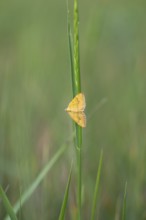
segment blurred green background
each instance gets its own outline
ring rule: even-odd
[[[104,150],[103,162],[97,211],[99,220],[120,220],[125,183],[127,180],[127,220],[146,220],[146,93],[146,30],[145,26],[146,18],[146,1],[131,0],[123,1],[92,0],[92,1],[79,1],[80,25],[80,52],[82,89],[86,97],[87,106],[86,110],[87,118],[87,128],[83,130],[83,184],[84,188],[83,205],[83,219],[89,219],[92,198],[96,176],[100,151]],[[64,110],[72,97],[72,89],[67,32],[67,20],[66,1],[51,1],[31,0],[19,1],[1,0],[0,5],[0,183],[5,190],[8,186],[7,195],[13,205],[21,195],[29,186],[43,167],[51,158],[72,133],[72,122]],[[72,144],[69,144],[68,149],[44,180],[30,199],[26,202],[19,214],[20,219],[42,220],[57,219],[60,209],[67,181],[71,159],[75,157],[75,150]],[[70,192],[67,214],[67,219],[72,219],[76,210],[75,192],[76,186],[76,181],[73,177]],[[5,217],[5,210],[0,200],[0,220]],[[73,2],[69,2],[71,13],[73,9]],[[102,105],[104,99],[108,100]]]

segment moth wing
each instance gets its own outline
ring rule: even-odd
[[[84,111],[86,105],[85,98],[84,94],[82,93],[80,93],[76,95],[69,104],[66,110],[68,111],[72,111],[76,112],[80,111]]]
[[[82,112],[68,112],[68,113],[73,120],[80,126],[84,128],[85,126],[86,128],[86,117],[85,113],[81,111]]]

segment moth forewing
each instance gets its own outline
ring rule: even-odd
[[[86,127],[86,116],[84,112],[85,106],[86,106],[85,97],[83,93],[80,93],[76,95],[69,104],[68,107],[64,110],[67,111],[70,116],[78,125],[82,127]]]
[[[82,112],[68,112],[68,113],[73,120],[80,126],[84,128],[85,126],[86,128],[86,117],[85,113],[81,111]]]
[[[86,105],[85,101],[85,97],[83,93],[80,93],[76,95],[69,104],[66,110],[67,111],[71,111],[75,112],[84,111]]]

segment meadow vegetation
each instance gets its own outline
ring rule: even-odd
[[[77,207],[76,192],[77,186],[76,165],[76,154],[73,139],[72,122],[64,110],[72,97],[72,88],[67,28],[67,16],[66,1],[42,1],[38,0],[12,1],[0,1],[0,184],[5,192],[11,204],[15,204],[24,192],[31,186],[46,165],[61,148],[60,154],[43,177],[29,199],[24,204],[17,214],[19,219],[31,219],[54,220],[58,219],[70,172],[71,162],[73,160],[72,171],[72,176],[69,189],[68,202],[66,213],[66,219],[76,220]],[[146,2],[137,0],[117,1],[113,0],[109,1],[103,0],[83,1],[79,0],[80,66],[82,90],[86,97],[87,128],[83,129],[82,146],[82,216],[84,220],[88,220],[91,213],[91,208],[101,151],[103,151],[103,156],[97,204],[96,219],[105,220],[121,220],[125,185],[127,181],[126,208],[126,220],[146,220],[146,88],[146,30],[145,26],[146,16]],[[0,219],[4,219],[6,211],[1,199],[0,202]],[[73,19],[73,2],[69,1],[69,6],[71,15],[71,27]]]

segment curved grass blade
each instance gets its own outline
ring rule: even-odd
[[[126,202],[127,188],[127,183],[126,181],[125,186],[124,197],[123,201],[122,214],[122,220],[125,220],[126,218]]]
[[[60,213],[59,218],[59,220],[64,220],[65,214],[67,203],[68,198],[69,190],[71,179],[72,170],[72,166],[71,164],[70,174],[69,175],[67,184],[65,192],[63,201]]]
[[[34,181],[27,190],[23,193],[21,198],[18,200],[14,206],[13,210],[14,210],[16,214],[19,210],[21,206],[22,207],[25,202],[30,198],[33,193],[37,188],[38,186],[45,177],[50,169],[51,169],[54,164],[55,166],[55,164],[60,157],[62,155],[66,148],[66,144],[65,146],[63,145],[54,156],[46,165],[42,170],[35,180]],[[10,217],[6,216],[5,220],[9,220],[9,218]]]
[[[7,212],[10,217],[11,220],[17,220],[17,218],[13,209],[6,195],[1,186],[0,187],[0,196],[2,199],[4,205]]]
[[[100,156],[98,169],[97,174],[95,187],[93,199],[92,208],[91,216],[91,220],[94,220],[95,218],[95,214],[97,202],[97,198],[99,186],[100,177],[102,164],[103,155],[103,151],[101,150]]]

